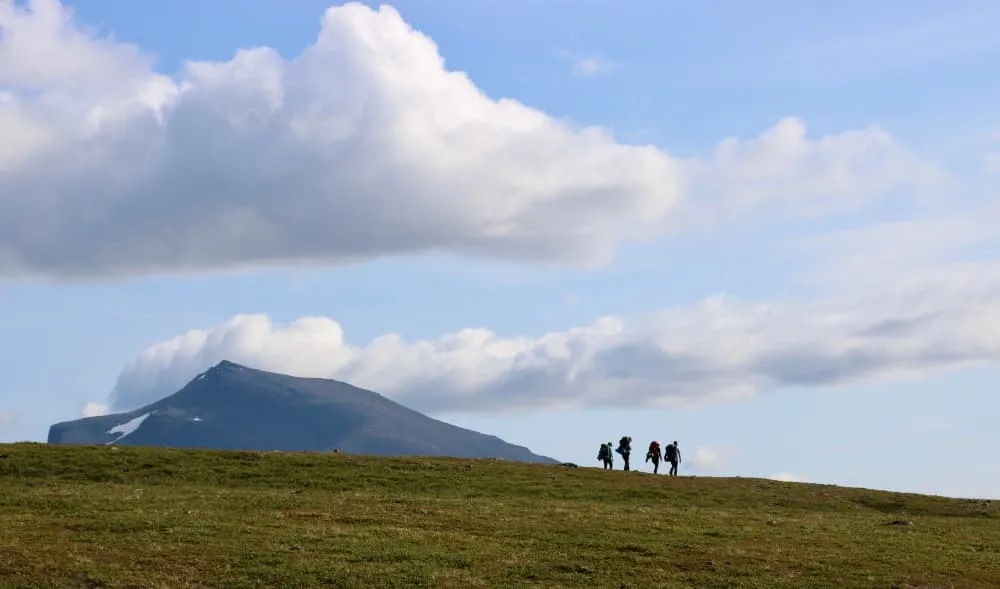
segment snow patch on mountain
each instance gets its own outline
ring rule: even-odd
[[[108,430],[106,433],[112,435],[119,434],[117,438],[106,443],[106,445],[116,443],[137,430],[141,425],[154,412],[149,412],[118,425]]]

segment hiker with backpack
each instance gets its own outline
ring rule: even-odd
[[[597,458],[599,461],[603,462],[604,469],[613,470],[613,459],[612,444],[609,440],[609,442],[601,444]]]
[[[649,445],[645,461],[648,462],[652,461],[654,468],[653,474],[657,474],[660,461],[662,458],[659,441],[652,441]]]
[[[668,474],[671,476],[677,476],[678,469],[678,465],[681,461],[681,455],[677,441],[673,441],[673,443],[666,446],[663,453],[663,458],[672,464]]]
[[[620,441],[618,448],[615,450],[623,457],[624,465],[623,470],[628,471],[630,470],[630,464],[631,444],[632,438],[629,436],[623,436]]]

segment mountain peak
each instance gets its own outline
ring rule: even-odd
[[[247,367],[231,361],[224,359],[210,369],[245,369],[249,367]]]
[[[195,377],[191,382],[198,381],[208,377],[216,377],[241,374],[249,374],[254,372],[265,374],[270,374],[265,371],[251,368],[229,360],[224,359]]]
[[[399,404],[375,392],[332,379],[302,378],[247,367],[228,360],[223,360],[196,377],[180,390],[155,402],[130,412],[55,424],[50,429],[48,443],[94,444],[112,443],[125,445],[254,450],[327,451],[336,448],[349,453],[376,455],[448,456],[472,458],[499,458],[530,462],[555,463],[553,459],[535,454],[525,447],[510,444],[496,437],[466,429],[435,419]]]

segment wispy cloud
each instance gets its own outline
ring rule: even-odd
[[[599,57],[584,57],[576,60],[573,68],[575,73],[582,76],[589,77],[604,73],[610,72],[613,68],[612,62]]]
[[[565,50],[561,50],[556,53],[559,58],[569,63],[572,71],[575,75],[583,77],[593,77],[598,75],[610,73],[617,67],[616,63],[609,59],[598,54],[582,53],[578,53]]]

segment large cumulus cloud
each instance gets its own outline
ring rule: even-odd
[[[240,50],[228,62],[189,61],[176,76],[156,72],[152,57],[133,46],[88,35],[57,0],[32,0],[27,7],[0,1],[0,279],[93,277],[287,263],[320,264],[346,263],[394,253],[441,251],[514,259],[593,264],[608,260],[621,240],[745,214],[746,209],[769,204],[827,208],[923,184],[935,172],[876,127],[808,139],[803,122],[789,117],[753,140],[726,139],[708,159],[681,159],[654,147],[623,145],[601,128],[577,128],[512,99],[487,97],[465,73],[448,70],[433,41],[408,25],[396,10],[350,3],[326,10],[315,42],[289,61],[267,46]]]

